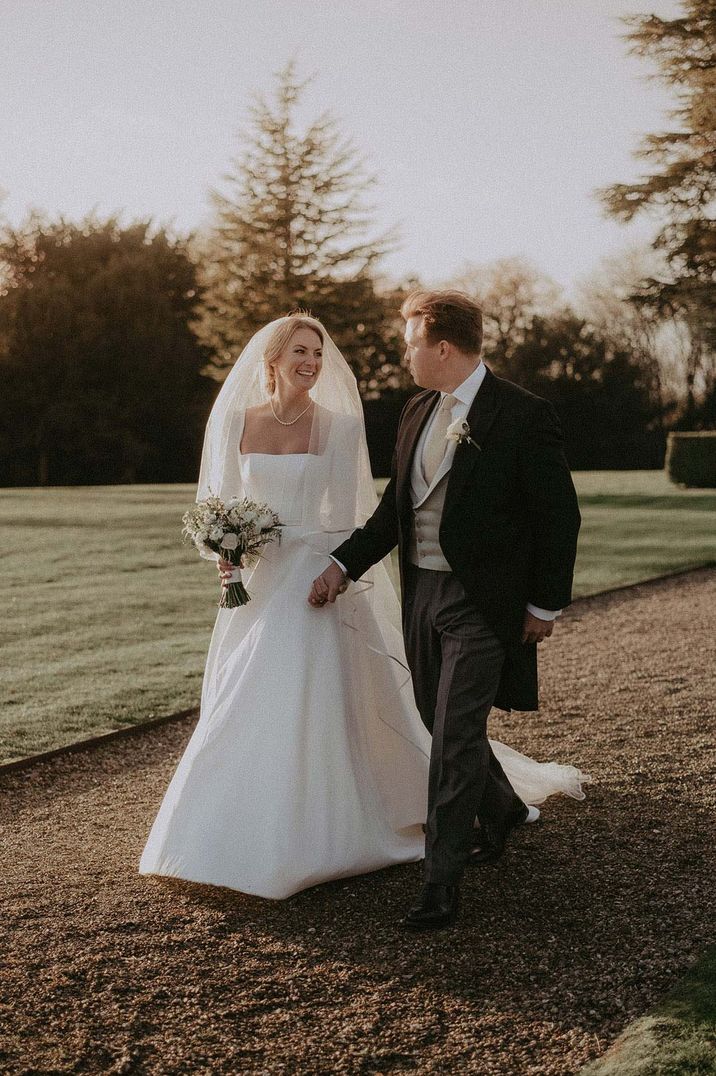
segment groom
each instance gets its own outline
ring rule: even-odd
[[[569,603],[580,518],[576,495],[563,450],[559,420],[551,404],[491,372],[481,360],[482,322],[480,307],[457,291],[421,291],[410,294],[401,307],[410,373],[423,391],[409,398],[401,415],[389,482],[373,515],[331,554],[334,561],[314,582],[308,601],[317,607],[331,601],[398,544],[406,651],[420,716],[432,735],[426,832],[424,886],[403,922],[412,929],[446,926],[457,916],[459,882],[467,862],[495,862],[513,828],[528,819],[528,809],[513,790],[488,742],[487,719],[491,708],[535,710],[538,705],[536,646],[552,634],[555,617]]]

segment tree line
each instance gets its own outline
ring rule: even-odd
[[[50,220],[37,213],[0,233],[0,366],[4,403],[0,425],[0,485],[194,481],[196,477],[205,421],[220,383],[254,330],[274,317],[300,307],[322,319],[350,362],[363,397],[374,471],[385,473],[399,410],[414,386],[404,366],[400,301],[418,279],[389,284],[380,274],[380,260],[399,240],[395,233],[376,234],[368,195],[376,182],[329,113],[299,131],[296,116],[305,84],[290,62],[278,76],[274,96],[255,100],[237,158],[212,194],[213,225],[204,235],[181,235],[146,220],[123,224],[118,219]],[[492,369],[553,401],[562,419],[570,462],[574,468],[660,467],[668,428],[713,428],[716,412],[716,226],[714,222],[716,17],[711,1],[690,0],[681,19],[631,16],[628,36],[633,48],[657,61],[662,78],[679,87],[678,131],[650,136],[639,152],[654,165],[651,176],[599,192],[606,211],[623,218],[656,209],[662,226],[650,250],[632,251],[596,270],[567,304],[558,287],[527,262],[508,258],[486,266],[470,264],[443,284],[460,287],[481,301],[485,323],[485,360]]]

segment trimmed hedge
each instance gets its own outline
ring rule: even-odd
[[[671,432],[668,436],[667,451],[665,465],[670,481],[690,487],[716,488],[716,431],[697,431],[695,432]]]

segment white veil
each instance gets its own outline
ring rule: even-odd
[[[315,403],[309,449],[312,454],[324,455],[330,447],[334,454],[339,447],[335,442],[343,434],[343,447],[348,448],[344,438],[351,437],[351,461],[345,460],[346,470],[343,476],[333,474],[333,483],[322,505],[321,519],[326,525],[341,522],[345,526],[330,529],[352,529],[363,524],[378,504],[372,476],[366,439],[362,405],[355,377],[343,356],[325,328],[317,319],[303,314],[283,316],[271,322],[255,333],[242,351],[226,379],[213,405],[205,432],[196,499],[201,501],[211,493],[223,498],[239,495],[243,485],[239,465],[235,435],[240,426],[241,413],[248,408],[270,401],[263,356],[266,347],[276,328],[292,320],[314,325],[323,337],[323,356],[321,372],[309,395]],[[308,520],[311,505],[303,505],[303,516]],[[350,498],[353,506],[349,510],[346,502]],[[345,488],[349,479],[352,489]]]
[[[239,443],[245,409],[269,401],[263,352],[277,327],[292,319],[316,326],[323,337],[323,357],[320,375],[309,393],[315,404],[308,452],[322,458],[314,464],[312,482],[299,483],[293,493],[292,524],[303,523],[302,538],[317,555],[316,576],[328,565],[327,555],[370,517],[378,503],[367,447],[363,410],[355,376],[325,327],[315,318],[300,314],[278,318],[257,331],[243,349],[214,402],[206,428],[196,498],[198,502],[213,493],[223,499],[246,496],[239,459]],[[369,649],[392,659],[401,667],[399,691],[411,677],[405,661],[402,638],[400,604],[390,576],[389,556],[368,570],[358,582],[351,582],[346,593],[337,599],[343,625],[355,631]],[[322,478],[315,482],[316,469]],[[204,554],[215,560],[217,554]]]

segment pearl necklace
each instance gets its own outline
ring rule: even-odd
[[[289,426],[295,424],[309,409],[314,401],[310,400],[308,406],[294,419],[288,422],[280,419],[275,412],[272,399],[270,396],[269,401],[272,412],[277,422],[284,426]]]

